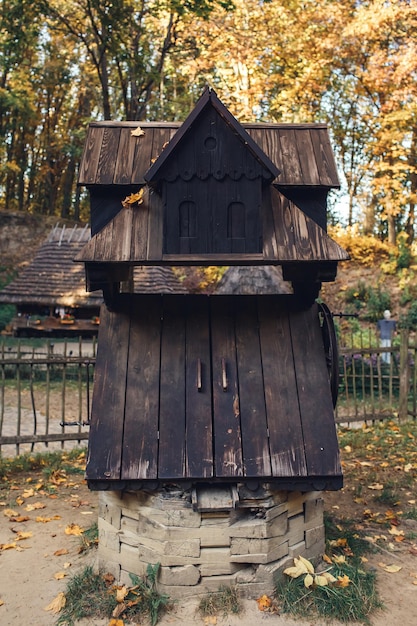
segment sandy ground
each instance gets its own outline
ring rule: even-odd
[[[81,477],[70,478],[62,484],[56,496],[28,482],[9,492],[0,492],[0,544],[4,545],[0,553],[0,605],[0,623],[16,626],[53,626],[57,617],[45,609],[58,594],[65,591],[68,577],[95,560],[94,550],[80,554],[80,537],[65,533],[67,528],[74,524],[86,529],[97,520],[98,500],[97,494],[88,490]],[[368,565],[375,567],[378,571],[379,588],[386,607],[385,612],[375,616],[371,620],[372,626],[382,626],[398,623],[402,626],[414,626],[417,622],[417,584],[417,556],[405,548],[394,555],[380,554],[372,556]],[[218,616],[217,621],[218,626],[253,626],[257,623],[274,626],[292,626],[296,623],[323,626],[320,622],[293,620],[277,614],[266,614],[259,611],[256,601],[243,601],[244,609],[243,615],[228,617]],[[176,625],[189,626],[205,622],[196,612],[197,600],[178,601],[173,611],[163,617],[160,622],[161,626]],[[85,619],[79,622],[79,626],[108,626],[110,620]],[[402,569],[394,574],[387,573],[379,567],[379,562],[400,565]],[[17,515],[10,515],[11,508]],[[29,519],[19,521],[21,517]]]

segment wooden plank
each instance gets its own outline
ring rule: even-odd
[[[161,303],[159,297],[135,297],[133,302],[128,365],[126,383],[125,425],[123,434],[122,479],[157,479],[158,445],[159,391],[161,322]]]
[[[151,159],[153,139],[154,133],[158,131],[158,129],[152,128],[146,128],[143,135],[135,138],[136,145],[133,166],[131,172],[131,184],[145,184],[144,175],[151,165]]]
[[[86,185],[96,183],[96,177],[99,159],[104,132],[104,128],[89,127],[87,134],[84,150],[80,165],[79,176],[78,183]]]
[[[332,476],[341,474],[338,446],[330,386],[323,344],[319,322],[317,305],[315,304],[309,309],[304,311],[292,312],[290,316],[290,325],[297,385],[308,475],[312,476]]]
[[[186,366],[185,370],[186,386],[186,476],[190,478],[208,478],[212,476],[214,469],[212,436],[213,432],[212,423],[212,398],[209,315],[209,303],[208,298],[201,296],[192,297],[188,296],[186,330]]]
[[[136,138],[131,134],[132,130],[131,128],[121,128],[119,145],[118,148],[117,155],[115,155],[116,160],[114,173],[113,184],[120,185],[131,184],[132,171],[136,145]]]
[[[173,479],[186,477],[185,460],[186,453],[185,444],[186,432],[185,409],[185,319],[184,310],[185,300],[183,296],[164,298],[161,352],[160,399],[159,448],[158,473],[160,479]]]
[[[312,140],[318,166],[320,179],[320,184],[331,187],[339,187],[340,185],[333,153],[331,146],[327,129],[322,129],[318,128],[311,131]]]
[[[280,136],[280,140],[282,160],[284,171],[285,184],[292,185],[299,185],[303,183],[301,168],[296,140],[294,130],[287,130],[281,129],[279,134]]]
[[[241,424],[244,473],[246,477],[263,477],[271,475],[271,464],[265,402],[261,353],[256,299],[252,297],[243,297],[237,302],[236,311],[236,344]]]
[[[243,475],[243,462],[241,442],[240,409],[240,402],[238,393],[233,298],[216,297],[211,299],[212,360],[213,384],[213,417],[215,464],[215,473],[217,477],[238,477]]]
[[[256,127],[256,128],[247,128],[248,133],[260,147],[265,154],[267,155],[280,171],[274,182],[281,184],[286,184],[280,140],[279,139],[279,127]]]
[[[151,149],[150,162],[149,166],[159,157],[161,153],[167,146],[170,140],[171,136],[171,129],[167,128],[159,128],[156,133],[155,130],[152,137],[152,144]]]
[[[306,185],[313,185],[315,186],[320,185],[320,180],[311,134],[309,129],[300,129],[295,132],[295,136],[301,168],[302,181]]]
[[[120,479],[124,420],[126,374],[128,353],[130,322],[129,299],[124,301],[123,308],[116,313],[109,312],[105,306],[101,307],[100,317],[101,323],[99,331],[97,360],[96,361],[94,390],[92,404],[89,446],[86,474],[87,480],[102,479]]]
[[[276,477],[288,477],[307,476],[307,469],[304,448],[304,443],[298,397],[289,323],[287,310],[279,303],[279,298],[272,296],[263,296],[258,299],[258,304],[264,385],[272,471],[272,475]]]
[[[263,236],[263,259],[271,261],[278,258],[277,242],[276,240],[274,220],[272,205],[271,193],[273,188],[269,186],[262,190],[261,215],[261,220]]]
[[[148,232],[151,207],[151,197],[152,193],[149,188],[144,188],[143,203],[133,208],[133,212],[132,233],[130,258],[137,261],[140,260],[144,260],[147,258],[148,240],[149,237],[154,237],[157,232]]]
[[[113,183],[113,180],[120,136],[120,128],[105,128],[104,132],[98,165],[96,179],[96,183],[105,185],[109,185]]]
[[[154,191],[149,189],[148,202],[149,209],[148,214],[147,249],[146,254],[146,258],[151,261],[159,261],[162,259],[163,249],[163,214],[164,208],[162,198]]]

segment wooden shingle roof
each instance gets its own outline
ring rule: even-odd
[[[78,184],[87,186],[116,185],[144,185],[146,173],[181,127],[181,123],[171,122],[139,122],[144,134],[139,136],[131,135],[138,127],[138,122],[121,122],[105,121],[90,123],[80,166]],[[286,187],[310,186],[315,187],[338,188],[340,184],[330,143],[328,129],[325,124],[254,124],[242,123],[243,128],[281,173],[275,179],[274,184]]]
[[[84,268],[73,262],[74,257],[79,253],[90,238],[89,228],[68,228],[56,226],[45,241],[39,248],[32,262],[10,283],[0,292],[0,302],[6,304],[52,306],[56,305],[72,307],[99,307],[103,299],[96,294],[90,294],[86,292]]]

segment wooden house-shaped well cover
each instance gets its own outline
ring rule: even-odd
[[[87,469],[88,485],[94,489],[142,489],[162,484],[241,483],[266,482],[280,489],[316,490],[341,488],[342,480],[329,379],[328,355],[316,298],[322,281],[335,279],[337,263],[349,257],[326,233],[326,196],[339,182],[325,125],[240,124],[221,103],[214,91],[207,89],[184,124],[115,122],[92,123],[89,128],[78,182],[89,187],[93,236],[76,259],[85,263],[89,290],[103,289],[105,301],[101,315]],[[231,295],[225,294],[133,293],[132,274],[134,266],[280,266],[288,288],[282,293]]]

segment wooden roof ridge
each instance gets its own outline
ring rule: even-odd
[[[206,88],[194,108],[170,141],[155,161],[144,175],[145,182],[151,183],[156,180],[160,170],[169,159],[183,139],[190,131],[193,125],[208,106],[212,106],[222,118],[225,122],[234,132],[244,145],[263,166],[271,173],[274,179],[280,174],[280,170],[264,152],[244,128],[225,106],[217,96],[216,92],[210,88]]]

